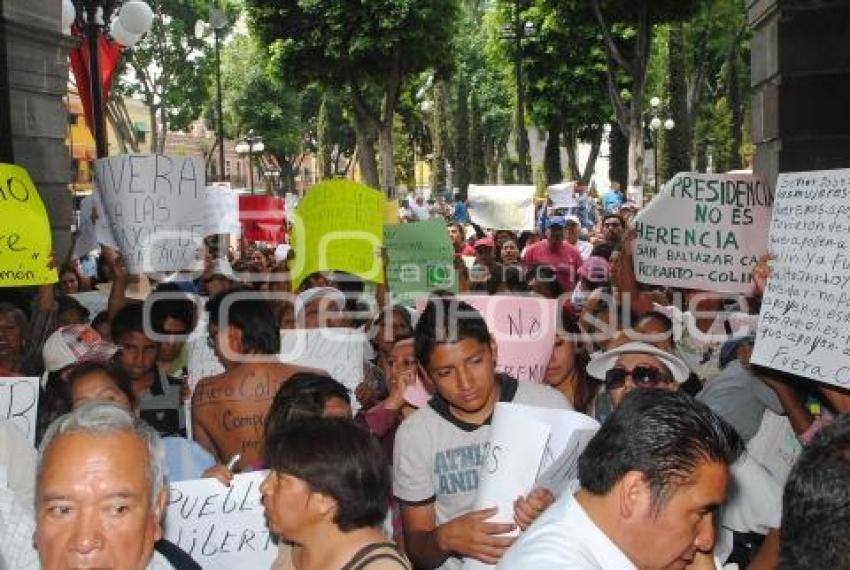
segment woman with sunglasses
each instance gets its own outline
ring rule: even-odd
[[[674,355],[645,342],[629,341],[608,350],[589,362],[587,366],[587,374],[602,381],[615,409],[627,393],[636,388],[650,388],[677,391],[680,385],[686,381],[690,372],[684,361]]]
[[[731,485],[738,490],[728,498],[719,514],[719,530],[713,551],[713,556],[723,564],[733,562],[742,567],[775,568],[778,561],[778,530],[781,518],[781,485],[757,462],[745,453],[731,467]],[[608,350],[588,364],[587,373],[597,378],[604,378],[605,388],[615,409],[632,389],[654,389],[677,391],[690,375],[690,368],[677,356],[644,342],[629,341]],[[763,540],[752,540],[753,535],[765,535]],[[746,547],[741,547],[742,538],[746,539]]]

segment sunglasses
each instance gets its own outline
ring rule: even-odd
[[[631,377],[635,385],[640,388],[653,388],[665,384],[669,384],[671,381],[665,372],[657,368],[646,366],[637,366],[631,370],[627,370],[621,367],[616,367],[607,371],[605,375],[605,387],[609,390],[620,388],[624,386],[628,377]]]
[[[606,222],[605,224],[604,222],[604,227],[609,228],[620,228],[621,226],[622,225],[618,222]]]

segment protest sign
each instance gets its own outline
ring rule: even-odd
[[[295,216],[294,237],[295,259],[292,265],[292,287],[297,288],[305,277],[317,271],[334,270],[346,271],[369,281],[383,283],[383,276],[380,249],[383,243],[384,194],[361,184],[342,180],[335,180],[321,183],[313,187],[300,202]]]
[[[242,234],[245,239],[252,241],[258,241],[276,243],[281,243],[285,237],[284,225],[285,213],[285,205],[283,199],[273,196],[245,196],[238,196],[238,208]]]
[[[634,258],[634,269],[637,280],[644,283],[730,293],[747,293],[752,291],[752,272],[758,258],[767,252],[767,234],[773,201],[773,189],[760,178],[749,175],[679,173],[665,184],[660,194],[636,216],[635,227],[638,236]]]
[[[421,294],[440,289],[444,289],[456,293],[459,287],[453,266],[454,250],[446,230],[444,222],[440,219],[432,219],[427,221],[384,226],[384,242],[389,259],[386,276],[393,301],[412,305]]]
[[[115,240],[130,273],[165,272],[197,269],[201,268],[204,231],[205,171],[203,162],[200,158],[157,155],[129,155],[125,154],[97,160],[94,164],[94,180]]]
[[[398,199],[393,199],[385,201],[384,223],[386,225],[400,224],[400,218],[399,214],[400,206]]]
[[[98,314],[108,309],[108,293],[100,290],[82,292],[69,295],[75,299],[89,311],[90,320],[94,319]]]
[[[773,218],[770,230],[770,251],[774,254],[773,271],[763,298],[752,362],[843,388],[850,388],[850,353],[846,349],[850,342],[850,240],[847,236],[850,231],[850,170],[834,170],[779,174]]]
[[[514,521],[514,502],[518,497],[526,495],[535,488],[547,488],[557,497],[567,490],[570,480],[577,478],[579,456],[598,429],[599,423],[588,416],[576,412],[509,403],[497,403],[493,416],[489,442],[484,449],[474,510],[497,507],[498,511],[487,522],[510,523]],[[464,570],[493,567],[476,560],[465,559]]]
[[[94,195],[88,195],[80,202],[79,221],[75,237],[73,255],[74,258],[79,258],[98,248],[99,244],[97,238],[95,223],[96,223],[96,218],[94,205],[95,201]]]
[[[365,334],[361,331],[341,328],[318,328],[314,329],[281,330],[281,344],[280,361],[323,370],[353,391],[364,378],[364,352],[367,341]],[[201,378],[223,373],[225,370],[203,337],[189,340],[189,384],[192,391]]]
[[[205,226],[204,235],[226,234],[238,237],[241,233],[241,226],[239,218],[239,197],[234,190],[216,185],[206,186],[205,195]]]
[[[179,547],[190,556],[205,570],[231,570],[239,568],[269,568],[276,557],[277,547],[267,526],[259,487],[268,472],[261,471],[235,475],[228,488],[213,478],[176,482],[170,484],[164,527],[164,538]]]
[[[39,391],[39,379],[35,377],[2,377],[0,381],[0,418],[13,423],[35,446],[36,424],[36,418],[38,409]]]
[[[48,268],[52,247],[50,224],[44,204],[27,171],[23,168],[9,164],[0,164],[0,208],[2,223],[0,230],[0,287],[26,286],[54,283],[58,280],[56,270]]]
[[[483,228],[502,229],[521,231],[534,231],[535,215],[534,198],[537,187],[530,185],[509,185],[501,186],[489,185],[485,186],[475,185],[470,185],[468,191],[468,209],[471,220]]]
[[[552,185],[547,188],[548,195],[552,203],[550,207],[557,208],[573,208],[579,205],[574,195],[576,181]]]
[[[498,372],[507,374],[519,380],[539,383],[543,381],[554,343],[557,320],[558,305],[556,300],[533,297],[460,295],[457,298],[467,303],[477,310],[485,320],[498,348],[496,368]],[[425,306],[426,298],[421,297],[416,300],[417,309],[421,311]],[[457,318],[463,318],[463,314],[459,313]]]

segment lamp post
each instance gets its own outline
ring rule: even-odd
[[[88,71],[90,84],[93,126],[97,157],[102,158],[108,155],[108,143],[105,122],[103,94],[101,87],[101,77],[99,41],[102,34],[107,33],[114,41],[128,48],[134,46],[151,27],[153,22],[153,10],[142,0],[132,0],[122,3],[115,0],[63,0],[63,22],[65,34],[71,34],[73,23],[82,33],[76,39],[87,41],[89,55]]]
[[[236,149],[237,153],[242,154],[248,154],[249,160],[249,169],[250,191],[251,195],[254,195],[254,174],[253,157],[255,152],[260,153],[264,152],[264,144],[261,136],[255,135],[251,129],[246,136],[237,144]]]
[[[216,125],[219,162],[219,180],[223,182],[226,178],[225,171],[224,130],[223,123],[223,111],[221,75],[220,47],[222,31],[227,25],[227,16],[221,9],[213,8],[210,11],[210,23],[198,20],[195,25],[195,36],[199,39],[207,37],[211,28],[214,36],[215,70],[217,99],[216,108]]]
[[[658,137],[662,128],[668,132],[675,128],[675,122],[669,115],[665,120],[661,117],[666,114],[659,97],[652,97],[650,101],[649,120],[648,125],[651,132],[651,136],[653,147],[653,160],[654,174],[655,194],[659,194],[658,159]]]

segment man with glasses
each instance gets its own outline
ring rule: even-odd
[[[720,513],[720,526],[713,554],[722,563],[735,562],[744,567],[750,562],[759,562],[754,567],[774,567],[778,554],[778,530],[781,519],[781,486],[761,465],[745,452],[731,467],[732,482],[729,500]],[[681,358],[645,342],[631,341],[609,349],[588,364],[586,373],[595,378],[604,379],[605,388],[616,410],[630,392],[638,390],[677,392],[690,374],[690,369]]]

